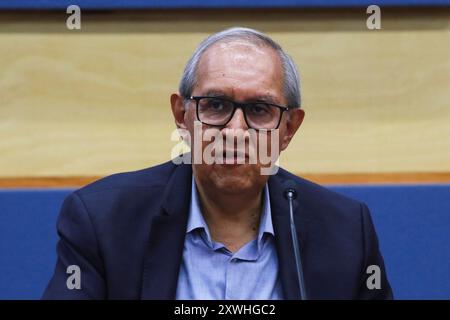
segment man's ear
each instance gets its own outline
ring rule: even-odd
[[[185,120],[185,112],[184,99],[177,93],[173,93],[170,98],[171,106],[172,111],[177,128],[186,129],[187,129],[186,123]]]
[[[285,127],[285,132],[283,136],[281,138],[281,143],[280,150],[282,151],[286,149],[289,144],[291,140],[302,123],[305,115],[304,109],[296,108],[288,111]]]

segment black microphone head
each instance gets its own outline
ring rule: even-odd
[[[288,199],[290,199],[288,198],[294,199],[297,197],[296,186],[295,182],[292,180],[288,180],[283,183],[284,190],[283,191],[284,196]]]

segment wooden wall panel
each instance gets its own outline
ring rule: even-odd
[[[0,177],[33,177],[98,176],[150,166],[168,159],[175,142],[169,141],[174,125],[170,114],[169,95],[177,88],[182,68],[195,47],[207,34],[233,25],[243,25],[257,28],[270,34],[295,58],[301,71],[303,100],[306,113],[305,122],[289,149],[281,158],[281,165],[294,172],[312,174],[450,172],[450,31],[448,10],[396,11],[382,15],[382,31],[365,30],[365,11],[288,11],[278,10],[270,13],[242,11],[166,12],[121,12],[84,14],[81,31],[65,31],[65,16],[59,13],[0,13]]]

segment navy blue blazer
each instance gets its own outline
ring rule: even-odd
[[[64,200],[57,224],[57,229],[60,239],[57,246],[58,257],[54,273],[43,295],[43,299],[174,299],[182,256],[191,192],[192,167],[186,164],[176,165],[170,161],[157,166],[134,172],[116,174],[102,179],[72,193]],[[288,203],[283,194],[283,181],[293,180],[297,187],[298,197],[294,201],[294,215],[301,249],[306,289],[310,299],[391,299],[392,295],[371,217],[366,205],[338,194],[318,185],[294,175],[280,168],[277,174],[270,177],[268,181],[279,269],[285,299],[297,299],[299,292],[292,242],[290,233]],[[369,265],[378,265],[381,271],[381,289],[368,289],[365,282],[370,275],[365,271]],[[66,273],[68,265],[79,265],[81,273],[81,289],[68,289],[66,282],[70,274]]]

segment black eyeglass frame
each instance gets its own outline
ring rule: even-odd
[[[237,108],[239,108],[243,111],[245,121],[248,127],[255,130],[273,130],[278,129],[281,122],[282,116],[284,112],[295,108],[287,106],[282,106],[275,104],[267,102],[254,102],[240,103],[226,98],[214,96],[191,96],[186,98],[189,100],[194,100],[196,103],[196,112],[197,120],[204,124],[211,126],[222,127],[227,125],[232,119]],[[200,120],[199,111],[199,101],[205,98],[213,98],[218,99],[232,103],[233,107],[233,110],[228,120],[224,124],[220,125],[210,124]],[[271,129],[257,128],[250,127],[245,110],[246,107],[250,105],[254,105],[256,104],[263,104],[278,108],[281,110],[279,119],[277,124],[275,128]]]

